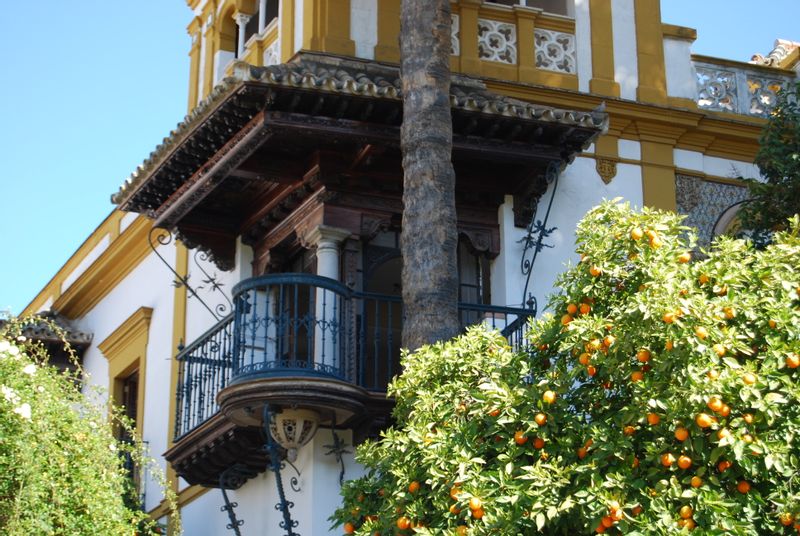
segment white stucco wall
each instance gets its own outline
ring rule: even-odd
[[[537,258],[531,278],[529,289],[537,299],[539,313],[544,312],[548,296],[554,292],[553,285],[558,275],[564,271],[568,262],[576,262],[578,257],[575,251],[575,233],[576,225],[586,212],[604,199],[623,198],[636,207],[641,207],[643,202],[640,165],[618,164],[617,173],[609,185],[604,184],[595,169],[595,159],[586,157],[579,157],[561,174],[547,227],[557,228],[544,242],[554,247],[544,249]],[[501,237],[501,254],[494,262],[492,268],[492,299],[498,305],[520,306],[525,285],[525,278],[520,269],[522,246],[519,242],[525,235],[525,230],[514,227],[513,219],[513,198],[509,196],[499,210],[499,218]],[[544,219],[553,186],[539,201],[537,219]]]
[[[229,63],[235,59],[235,52],[223,50],[218,50],[214,55],[213,78],[213,83],[216,84],[224,77],[225,69]]]
[[[361,58],[370,59],[374,59],[374,49],[378,40],[377,20],[378,8],[378,0],[351,0],[351,9],[350,28],[351,38],[355,43],[356,56]]]
[[[170,395],[170,373],[172,350],[173,298],[172,275],[155,254],[150,254],[122,281],[89,312],[76,323],[80,329],[94,334],[93,343],[84,356],[84,367],[89,374],[90,382],[108,391],[108,362],[96,346],[104,340],[142,306],[153,309],[148,335],[145,376],[139,380],[145,382],[145,391],[143,423],[143,440],[148,442],[151,453],[163,470],[167,467],[160,456],[167,448]],[[147,509],[156,506],[162,497],[159,485],[151,479],[146,485]],[[170,262],[174,262],[174,245],[159,247],[159,252]]]
[[[579,87],[579,91],[584,92],[589,92],[589,83],[592,77],[591,36],[590,17],[589,0],[575,0],[573,7],[574,11],[576,38],[576,51],[577,71]]]
[[[667,90],[668,96],[690,99],[696,102],[697,94],[696,73],[691,58],[691,42],[683,39],[665,38],[664,44]]]
[[[294,30],[294,52],[298,51],[302,49],[303,39],[303,27],[304,13],[303,8],[304,4],[304,0],[294,0],[294,15],[295,19]]]
[[[674,158],[676,167],[684,170],[695,171],[713,176],[732,178],[740,177],[751,178],[760,178],[760,173],[757,166],[750,162],[734,160],[704,155],[703,153],[679,149],[674,149]]]
[[[638,63],[635,24],[634,0],[611,0],[612,7],[613,42],[615,75],[615,80],[620,86],[621,98],[635,100],[638,86]]]
[[[124,214],[120,221],[119,226],[119,232],[120,234],[124,232],[140,215],[133,212],[129,212]]]

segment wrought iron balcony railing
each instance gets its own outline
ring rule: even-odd
[[[354,291],[332,279],[306,274],[271,274],[243,281],[234,288],[234,312],[180,352],[175,433],[176,439],[186,435],[218,412],[216,394],[227,386],[267,377],[323,376],[344,381],[373,392],[384,392],[391,378],[400,371],[399,362],[402,325],[402,303],[399,297]],[[524,330],[531,311],[515,308],[473,304],[459,304],[459,311],[462,327],[483,323],[501,331],[515,349],[524,346]]]

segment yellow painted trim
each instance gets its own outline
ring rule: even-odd
[[[478,49],[478,22],[479,16],[480,0],[462,0],[460,3],[460,26],[459,30],[460,44],[460,58],[459,60],[461,72],[472,75],[480,76],[482,71],[482,62],[479,58]]]
[[[800,47],[799,47],[792,50],[782,61],[779,67],[783,69],[790,70],[800,61]]]
[[[280,61],[283,63],[287,62],[295,53],[295,38],[294,34],[295,22],[295,17],[294,0],[281,2],[281,8],[279,25],[280,29],[278,37],[281,41],[280,48]]]
[[[612,11],[611,2],[607,0],[590,0],[590,22],[592,65],[592,78],[589,83],[590,92],[598,94],[620,97],[620,86],[615,80],[615,76]]]
[[[695,54],[692,54],[692,60],[696,62],[708,63],[719,66],[752,71],[760,72],[767,75],[776,76],[786,76],[793,77],[795,74],[793,70],[776,67],[733,60]]]
[[[125,213],[114,209],[84,241],[37,295],[23,310],[20,314],[24,316],[39,312],[46,302],[51,299],[55,302],[61,295],[61,290],[63,282],[83,261],[88,254],[107,236],[113,241],[119,235],[120,223]],[[113,242],[108,245],[111,248]]]
[[[675,25],[666,23],[662,23],[662,32],[664,37],[693,41],[697,40],[697,30],[693,28]]]
[[[544,29],[566,33],[575,34],[576,30],[575,20],[570,18],[546,13],[542,13],[537,17],[536,22],[537,27]]]
[[[188,294],[185,284],[175,288],[173,296],[173,328],[171,348],[175,351],[184,343],[186,335],[187,301]],[[179,363],[173,354],[171,361],[170,372],[169,413],[167,435],[167,443],[169,449],[174,443],[174,437],[176,410],[176,397],[179,369]],[[188,249],[180,242],[176,242],[176,252],[175,271],[180,274],[188,274]],[[174,492],[178,493],[179,479],[171,465],[167,464],[167,479]]]
[[[674,147],[668,144],[648,141],[641,141],[643,203],[647,206],[665,210],[675,211],[677,207],[676,198],[676,187],[674,161]]]
[[[142,437],[144,422],[144,403],[146,379],[146,356],[150,321],[152,316],[152,308],[141,307],[120,325],[117,329],[97,346],[108,361],[108,385],[115,404],[119,404],[122,399],[122,381],[133,372],[138,370],[139,376],[137,398],[137,412],[136,431],[138,438]]]
[[[145,217],[139,217],[126,229],[64,293],[57,298],[53,304],[53,309],[69,318],[78,318],[84,315],[94,307],[145,259],[151,251],[148,244],[148,235],[153,223]]]
[[[186,506],[206,493],[212,490],[212,488],[208,488],[198,485],[193,485],[185,488],[179,493],[177,495],[177,504],[179,508],[185,507]],[[160,504],[148,512],[148,514],[153,520],[157,520],[165,516],[170,514],[169,504],[165,501],[162,500]]]
[[[663,44],[663,33],[659,0],[636,0],[634,4],[635,16],[637,51],[637,59],[639,78],[637,93],[638,100],[660,104],[666,104],[667,100],[666,79],[666,71]]]
[[[399,63],[400,59],[399,43],[398,42],[400,31],[400,14],[401,0],[381,0],[378,11],[377,28],[378,37],[374,52],[375,60],[384,62]]]

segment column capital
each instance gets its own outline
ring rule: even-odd
[[[236,22],[240,27],[244,27],[248,23],[252,17],[252,15],[241,12],[236,12],[233,17]]]
[[[314,247],[337,246],[353,234],[348,230],[326,225],[319,225],[304,233],[301,238],[301,242],[304,247],[310,248]]]

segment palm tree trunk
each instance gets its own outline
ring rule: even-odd
[[[451,161],[452,143],[452,124],[449,95],[450,91],[451,13],[449,0],[403,0],[401,14],[401,78],[403,94],[403,120],[401,134],[404,173],[403,214],[401,238],[401,249],[403,258],[402,291],[404,307],[403,346],[413,350],[424,344],[451,338],[459,332],[457,303],[458,279],[456,260],[457,232],[454,188],[455,176]]]

